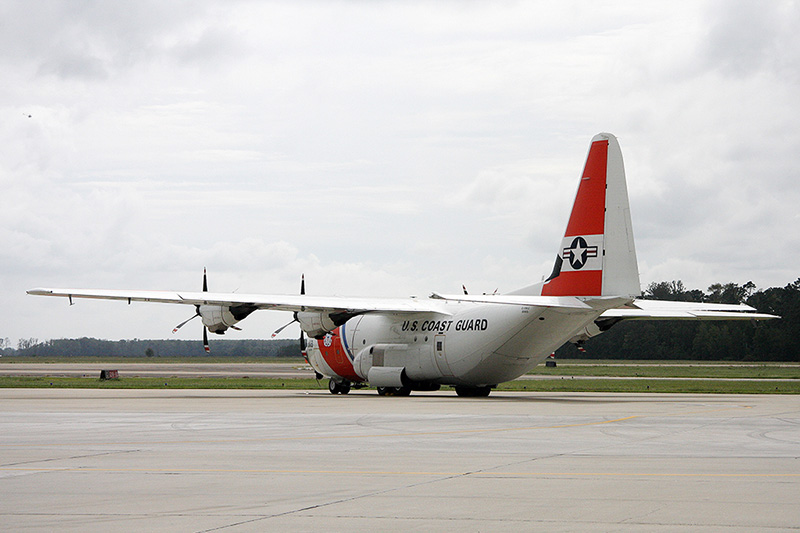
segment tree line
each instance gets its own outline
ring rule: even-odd
[[[586,341],[583,353],[570,343],[562,347],[555,354],[560,358],[729,360],[734,361],[800,361],[800,278],[786,286],[758,290],[752,282],[741,284],[731,283],[711,285],[707,291],[686,288],[682,281],[656,282],[649,285],[642,296],[646,299],[735,304],[745,303],[764,313],[779,315],[780,319],[750,323],[739,321],[622,321],[603,334]],[[49,340],[41,342],[36,339],[20,339],[15,350],[7,338],[1,338],[0,351],[4,356],[73,357],[194,357],[204,354],[200,341],[172,340],[133,340],[111,341],[90,338]],[[300,355],[298,340],[214,340],[212,347],[214,357],[296,357]]]
[[[34,339],[25,339],[16,349],[6,348],[2,350],[4,356],[51,357],[138,357],[157,358],[161,357],[180,358],[189,358],[205,355],[202,342],[183,340],[129,340],[111,341],[85,337],[76,339],[57,339],[39,342]],[[212,341],[212,356],[221,358],[230,357],[251,358],[300,357],[299,341],[286,339],[274,340],[241,340],[221,339]]]

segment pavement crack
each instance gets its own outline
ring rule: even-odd
[[[326,502],[310,505],[300,508],[241,521],[208,529],[200,530],[196,533],[206,533],[257,522],[327,507],[335,505],[359,500],[365,498],[387,494],[401,490],[408,489],[477,474],[484,472],[486,469],[472,471],[459,473],[441,477],[434,479],[411,483],[386,489],[361,494]]]
[[[6,463],[0,464],[0,467],[11,467],[24,465],[28,465],[58,461],[66,461],[71,460],[105,456],[121,454],[134,453],[141,450],[135,449],[133,450],[127,450],[103,452],[70,456],[62,457],[57,457],[10,463]],[[73,467],[64,467],[68,469]]]

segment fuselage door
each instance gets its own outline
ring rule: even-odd
[[[446,335],[435,335],[433,340],[434,344],[434,357],[439,371],[445,376],[452,376],[453,374],[446,360],[445,343]]]

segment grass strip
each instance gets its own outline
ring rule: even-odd
[[[545,392],[604,392],[627,393],[698,393],[721,394],[800,394],[800,381],[779,382],[754,380],[729,380],[717,379],[711,380],[693,379],[689,380],[629,379],[620,380],[612,379],[570,379],[565,377],[564,379],[533,380],[518,380],[500,384],[498,390]]]
[[[165,389],[169,388],[178,389],[313,389],[320,388],[327,389],[327,380],[301,379],[254,378],[232,377],[227,378],[209,377],[194,378],[180,377],[126,377],[118,379],[101,380],[93,377],[60,377],[38,376],[0,376],[0,388],[82,388],[105,389]]]
[[[689,365],[671,366],[642,366],[636,365],[614,366],[598,364],[564,365],[560,364],[556,367],[536,366],[528,375],[573,376],[619,377],[696,378],[763,379],[800,379],[800,366],[787,366],[767,365],[749,366],[737,365],[693,366]]]

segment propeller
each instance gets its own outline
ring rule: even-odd
[[[300,338],[300,347],[302,356],[307,360],[307,347],[304,332],[301,327]],[[292,320],[286,324],[282,326],[272,333],[271,337],[273,338],[276,336],[287,327],[296,322],[298,322],[296,311]],[[301,275],[300,295],[305,295],[305,285],[304,274]]]
[[[195,314],[175,327],[172,331],[173,334],[177,332],[183,326],[195,318],[201,316],[200,311],[200,306],[196,304],[196,310]],[[203,333],[203,346],[206,353],[210,353],[210,349],[208,341],[207,328],[203,325],[202,329]],[[206,269],[204,266],[202,289],[203,292],[208,292],[207,275]]]
[[[462,284],[462,288],[464,295],[468,295],[468,292],[464,284]],[[493,293],[491,293],[492,295],[496,295],[498,291],[498,288],[496,288]],[[483,295],[488,295],[489,293],[484,292]]]
[[[300,342],[301,354],[307,363],[308,362],[306,342],[305,336],[302,328],[300,328]],[[300,295],[305,295],[305,287],[304,274],[301,275],[301,280]],[[295,318],[296,320],[296,313]]]

